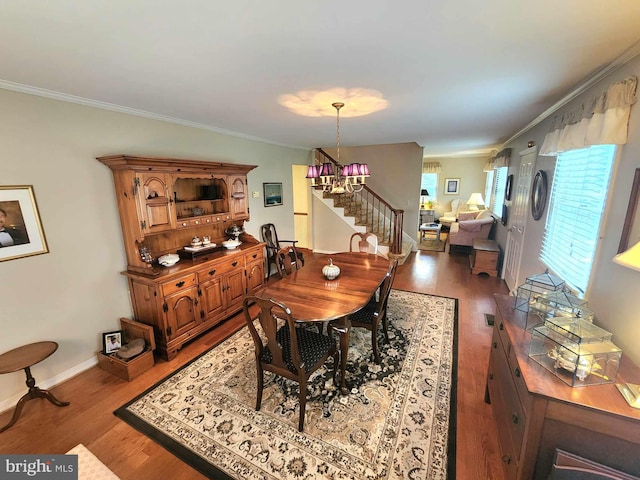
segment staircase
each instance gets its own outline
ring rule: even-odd
[[[317,197],[322,198],[323,202],[331,208],[335,214],[341,216],[348,224],[352,225],[354,232],[372,232],[378,237],[379,253],[389,258],[397,258],[401,265],[412,250],[413,245],[408,236],[405,242],[402,228],[403,224],[403,210],[395,209],[365,184],[360,192],[333,194],[323,192],[320,187],[314,192]],[[334,159],[321,149],[316,149],[316,158],[319,163],[330,161],[337,165]]]

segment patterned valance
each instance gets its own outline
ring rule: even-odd
[[[442,168],[440,162],[432,162],[428,163],[423,163],[423,173],[440,173]]]
[[[497,154],[494,160],[493,164],[493,168],[495,169],[503,167],[508,167],[510,162],[511,153],[512,149],[510,148],[505,148]]]
[[[573,110],[555,117],[552,129],[546,136],[540,150],[540,155],[553,156],[565,151],[587,147],[593,145],[612,144],[621,145],[627,143],[628,125],[631,105],[636,102],[636,95],[637,77],[628,77],[624,81],[610,85],[608,90],[578,106]]]

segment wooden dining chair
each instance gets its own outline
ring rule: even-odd
[[[294,245],[292,246],[279,249],[275,255],[275,260],[277,271],[282,279],[293,272],[302,268],[302,262],[298,256]]]
[[[388,299],[391,291],[397,268],[398,263],[397,259],[393,259],[390,264],[389,269],[380,287],[378,299],[373,298],[366,306],[352,314],[348,318],[348,329],[355,328],[363,328],[371,331],[372,348],[376,364],[380,364],[380,358],[378,346],[378,327],[382,322],[385,341],[389,343],[388,331],[387,308]],[[341,335],[349,335],[349,331],[345,329],[344,323],[334,322],[330,322],[330,329],[335,331]]]
[[[373,253],[376,254],[378,253],[378,239],[376,235],[370,232],[361,233],[357,232],[351,236],[349,246],[349,251],[353,253],[354,239],[356,238],[358,239],[357,243],[358,251],[364,253],[369,252],[370,245],[373,245],[374,250]],[[372,241],[368,240],[372,239]]]
[[[291,244],[294,248],[298,240],[280,240],[278,237],[275,225],[272,223],[268,223],[260,226],[261,236],[266,245],[267,265],[265,273],[266,278],[269,278],[271,265],[276,263],[276,253],[284,246],[280,244]],[[302,253],[294,249],[296,257],[301,261],[302,265],[304,265],[304,258]]]
[[[299,414],[298,431],[303,432],[306,402],[306,385],[311,374],[323,366],[328,357],[333,357],[333,381],[336,386],[336,373],[338,368],[339,354],[336,343],[333,337],[304,328],[304,324],[297,324],[294,319],[290,310],[286,305],[271,298],[264,298],[256,296],[247,296],[242,303],[246,322],[255,344],[255,355],[257,374],[257,391],[256,410],[260,410],[263,390],[263,375],[266,370],[299,383]],[[263,335],[259,334],[250,311],[253,304],[257,305],[259,310],[257,315]]]

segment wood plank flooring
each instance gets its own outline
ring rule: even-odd
[[[43,398],[26,402],[21,417],[15,425],[0,435],[0,453],[64,453],[81,442],[123,480],[155,480],[161,478],[193,480],[206,478],[154,442],[115,417],[113,411],[225,337],[244,324],[242,317],[237,315],[182,348],[175,359],[168,362],[159,359],[153,368],[131,382],[119,379],[96,366],[51,389],[58,399],[70,401],[71,405],[63,408],[55,407]],[[493,293],[507,293],[507,288],[502,279],[470,274],[468,255],[430,252],[412,253],[406,263],[399,267],[393,288],[450,297],[459,298],[459,353],[457,395],[456,478],[462,480],[504,480],[496,431],[490,406],[483,401],[492,329],[485,324],[484,313],[495,313]],[[6,424],[13,414],[11,410],[0,414],[0,425]]]

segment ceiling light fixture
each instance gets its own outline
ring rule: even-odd
[[[336,102],[331,104],[337,110],[336,131],[336,163],[326,162],[321,165],[314,164],[309,166],[308,173],[306,178],[311,179],[311,187],[322,187],[323,191],[335,194],[352,193],[361,191],[364,187],[366,178],[370,176],[367,164],[352,163],[344,166],[340,165],[340,135],[339,130],[340,110],[345,104],[341,102]]]

